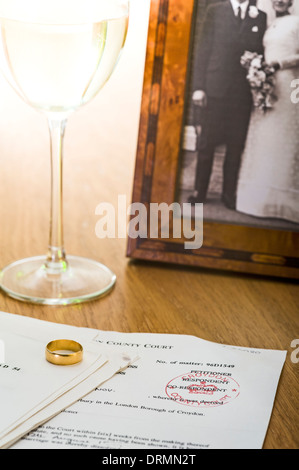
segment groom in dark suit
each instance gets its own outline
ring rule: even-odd
[[[205,201],[212,169],[215,147],[222,143],[226,143],[226,152],[223,170],[223,183],[222,200],[229,209],[235,209],[236,189],[241,157],[246,138],[252,105],[252,98],[250,88],[246,76],[246,71],[241,65],[240,60],[245,51],[263,53],[263,38],[266,28],[266,14],[257,9],[255,5],[246,0],[227,0],[218,3],[214,3],[208,6],[203,24],[197,57],[198,67],[195,79],[195,91],[193,95],[194,104],[205,109],[200,140],[196,173],[195,190],[194,194],[189,197],[189,202],[193,203]]]

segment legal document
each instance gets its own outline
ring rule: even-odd
[[[57,324],[11,315],[0,312],[0,336],[4,349],[5,360],[0,363],[0,448],[7,448],[32,429],[45,422],[102,384],[117,372],[124,369],[133,359],[120,351],[112,350],[109,356],[103,355],[103,349],[100,344],[92,340],[95,331]],[[82,362],[68,366],[56,366],[46,361],[45,354],[45,346],[51,339],[55,338],[57,334],[59,339],[67,337],[78,340],[82,343],[84,351]]]
[[[12,448],[89,448],[112,449],[166,449],[261,448],[268,428],[280,375],[286,356],[286,351],[247,348],[214,343],[191,336],[116,332],[89,330],[93,335],[93,342],[100,345],[103,356],[120,351],[127,351],[128,356],[139,358],[103,384],[13,444]]]

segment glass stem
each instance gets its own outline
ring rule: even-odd
[[[67,263],[63,243],[63,170],[63,142],[65,129],[67,120],[65,117],[59,118],[50,116],[48,118],[48,122],[50,134],[51,168],[51,198],[50,221],[50,225],[49,244],[46,265],[47,270],[52,274],[58,274],[64,271],[67,267]]]

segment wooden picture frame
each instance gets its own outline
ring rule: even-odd
[[[170,204],[176,200],[181,164],[181,151],[188,90],[188,77],[191,54],[190,50],[195,26],[195,8],[201,3],[194,0],[152,0],[151,4],[139,132],[132,202],[141,202],[147,206],[153,202],[157,203],[164,202]],[[203,220],[203,244],[201,248],[193,250],[185,250],[183,239],[137,238],[128,237],[127,256],[133,258],[240,272],[289,278],[299,278],[299,232],[233,223]]]

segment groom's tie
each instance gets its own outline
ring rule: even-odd
[[[240,6],[238,8],[237,14],[237,18],[239,27],[241,26],[242,22],[242,10]]]

